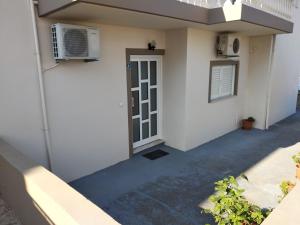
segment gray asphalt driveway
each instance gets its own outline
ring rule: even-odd
[[[169,155],[153,161],[147,159],[142,156],[143,152],[126,161],[70,183],[76,189],[122,224],[127,225],[201,225],[212,222],[210,217],[201,213],[201,206],[206,204],[207,199],[214,191],[214,182],[230,175],[237,176],[244,172],[253,179],[251,184],[243,184],[254,190],[248,193],[250,197],[255,192],[253,199],[262,194],[261,190],[270,188],[271,202],[262,202],[273,204],[274,197],[279,190],[274,182],[268,183],[268,179],[273,179],[269,173],[265,173],[263,161],[266,161],[274,166],[270,170],[276,177],[276,170],[281,171],[280,176],[289,175],[292,162],[287,166],[288,170],[281,170],[286,166],[272,163],[283,155],[271,158],[277,151],[288,152],[287,157],[294,153],[296,144],[300,139],[300,112],[289,118],[273,126],[267,131],[254,130],[250,131],[237,130],[215,140],[187,152],[179,151],[163,145],[154,147],[171,153]],[[257,165],[259,169],[254,169]],[[154,150],[150,149],[145,152]],[[263,185],[267,183],[269,186]]]

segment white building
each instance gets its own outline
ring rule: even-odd
[[[207,5],[202,0],[193,5],[174,0],[129,1],[105,0],[40,0],[37,7],[39,16],[33,15],[30,0],[13,1],[9,0],[0,0],[1,31],[0,35],[2,54],[0,65],[0,137],[46,168],[51,165],[52,171],[66,181],[70,181],[130,158],[143,145],[158,141],[162,141],[169,146],[186,151],[239,128],[241,119],[251,116],[256,119],[256,129],[267,129],[271,125],[295,113],[298,88],[300,46],[298,42],[300,37],[300,15],[295,1],[282,0],[271,3],[262,0],[260,5],[247,1],[237,1],[233,6],[229,1]],[[100,57],[98,61],[88,63],[81,60],[69,60],[57,62],[53,58],[51,24],[60,23],[94,27],[100,29]],[[240,40],[240,50],[237,57],[218,57],[216,53],[216,41],[219,33],[227,33]],[[148,42],[156,41],[156,51],[148,50]]]

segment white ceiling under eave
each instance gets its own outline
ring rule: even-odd
[[[87,3],[79,2],[80,3],[74,4],[47,15],[47,18],[64,21],[80,21],[115,25],[128,26],[150,29],[158,29],[163,30],[190,27],[219,32],[236,32],[251,36],[284,33],[284,32],[274,29],[238,20],[219,24],[209,25],[187,21],[166,17],[132,11],[121,9]]]

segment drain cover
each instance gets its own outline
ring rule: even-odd
[[[154,151],[153,151],[149,153],[143,155],[144,157],[151,160],[155,160],[164,156],[168,155],[169,153],[162,150],[156,150]]]

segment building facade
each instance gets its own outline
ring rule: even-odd
[[[300,36],[299,10],[295,1],[282,0],[283,4],[276,6],[277,11],[270,7],[260,8],[245,1],[237,1],[234,5],[229,1],[207,5],[200,1],[197,6],[174,0],[163,1],[108,1],[100,0],[78,1],[58,1],[40,0],[33,10],[31,0],[13,1],[5,0],[0,3],[2,31],[0,35],[4,56],[1,61],[0,75],[0,136],[16,148],[22,149],[24,154],[45,167],[51,166],[52,171],[66,181],[70,181],[130,158],[141,146],[157,141],[162,141],[167,145],[183,151],[189,150],[239,128],[241,119],[251,116],[256,119],[256,129],[266,129],[273,124],[295,113],[298,88],[300,46],[297,42]],[[100,60],[93,62],[84,62],[80,60],[70,60],[58,62],[53,58],[51,24],[59,23],[97,27],[100,31]],[[218,57],[216,53],[216,41],[219,34],[224,32],[234,34],[240,41],[239,57]],[[148,42],[156,42],[156,51],[148,50]],[[218,81],[218,74],[227,81]],[[225,73],[232,70],[231,76]]]

